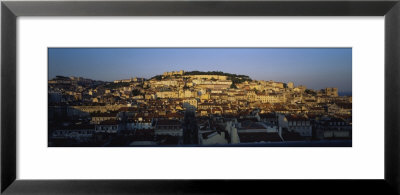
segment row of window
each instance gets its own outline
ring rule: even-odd
[[[96,130],[117,130],[118,128],[118,126],[114,125],[116,126],[96,126]]]
[[[83,134],[92,134],[95,132],[92,130],[81,130],[73,131],[69,131],[65,130],[67,131],[57,130],[59,131],[56,131],[52,134],[57,135],[62,135],[74,133]]]

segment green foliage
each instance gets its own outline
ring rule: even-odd
[[[312,95],[317,95],[317,93],[313,90],[307,89],[306,88],[305,93]]]
[[[140,93],[142,92],[138,89],[133,89],[132,92],[133,97],[134,96],[143,95],[143,93]]]
[[[143,83],[139,83],[141,84],[136,85],[136,87],[143,88],[144,88],[144,84]]]
[[[230,87],[230,88],[237,89],[237,87],[233,82]]]
[[[151,80],[154,79],[159,81],[162,80],[162,75],[157,75],[153,77],[152,76]]]
[[[70,78],[68,77],[58,75],[53,79],[58,80],[56,79],[61,80],[70,80]]]
[[[221,71],[210,71],[206,72],[200,71],[191,71],[189,72],[185,72],[184,75],[216,75],[227,76],[227,79],[232,81],[235,84],[241,83],[247,81],[252,81],[252,80],[249,76],[245,75],[238,75],[229,73],[225,73]]]
[[[227,76],[227,79],[232,81],[232,83],[236,85],[237,84],[242,83],[246,81],[252,81],[252,80],[249,76],[245,75],[238,75],[229,73],[225,73],[221,71],[209,71],[205,72],[201,71],[188,71],[190,72],[186,72],[183,74],[187,76],[190,75],[214,75]],[[170,76],[157,75],[153,77],[150,79],[154,79],[160,81],[164,79],[168,79],[172,77]],[[181,75],[174,75],[175,78],[181,78]],[[211,80],[215,81],[218,79],[213,78]],[[182,79],[186,80],[188,79],[184,78]]]
[[[109,89],[115,89],[123,87],[127,87],[130,86],[130,83],[122,82],[118,83],[106,83],[104,86],[104,88]]]
[[[240,77],[243,75],[239,75],[238,77],[233,76],[229,77],[228,75],[228,79],[232,81],[232,83],[236,84],[245,82],[246,81],[251,81],[253,80],[248,77],[249,76],[244,77]]]

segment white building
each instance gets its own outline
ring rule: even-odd
[[[181,122],[177,120],[159,120],[156,122],[155,129],[155,134],[156,136],[163,135],[178,136],[182,136],[183,134],[183,128]]]
[[[184,99],[182,102],[182,104],[183,108],[191,110],[196,110],[198,103],[197,99],[193,98],[189,98],[191,99]]]
[[[51,137],[53,139],[73,139],[79,142],[83,142],[91,140],[95,131],[94,129],[94,125],[71,125],[73,126],[69,126],[58,129],[53,131]]]
[[[95,125],[95,132],[98,133],[117,133],[119,129],[118,121],[116,120],[105,120],[107,121],[103,121],[99,124]]]
[[[299,133],[301,136],[306,137],[311,137],[312,135],[312,125],[310,124],[310,120],[307,119],[307,118],[295,116],[287,116],[288,123],[288,127],[289,131],[293,131]]]
[[[238,131],[236,127],[236,121],[227,121],[225,124],[225,129],[228,133],[231,139],[230,142],[231,144],[235,144],[240,143],[239,137],[238,135]]]

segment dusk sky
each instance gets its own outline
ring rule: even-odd
[[[167,71],[183,70],[188,71],[198,70],[203,71],[220,71],[237,74],[249,75],[252,79],[261,80],[271,80],[283,82],[293,81],[296,85],[304,85],[312,89],[320,89],[328,87],[338,87],[340,92],[352,92],[352,48],[347,48],[49,48],[48,52],[49,64],[49,80],[58,75],[65,76],[76,76],[98,80],[109,81],[134,77],[140,77],[149,78]]]

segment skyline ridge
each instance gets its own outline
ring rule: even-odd
[[[217,70],[237,74],[245,74],[256,80],[272,80],[286,83],[290,81],[297,83],[301,83],[311,89],[319,89],[325,86],[336,86],[342,91],[347,92],[352,91],[352,48],[109,48],[49,48],[49,79],[57,75],[73,75],[97,80],[110,81],[126,78],[135,77],[150,78],[156,74],[154,72],[164,72],[172,70],[202,71]]]
[[[202,71],[194,70],[190,71],[182,70],[173,70],[167,72],[175,72],[182,71],[185,73],[199,72],[204,73],[214,73],[218,72],[223,74],[220,75],[227,74],[231,74],[236,76],[247,77],[251,80],[254,81],[262,81],[271,82],[269,81],[275,82],[282,83],[286,84],[293,81],[285,82],[284,82],[273,80],[260,80],[252,79],[250,76],[246,75],[238,75],[233,73],[229,73],[221,71],[216,70],[208,71]],[[48,78],[48,80],[52,80],[56,78],[57,77],[66,77],[70,78],[73,77],[87,79],[95,81],[108,82],[122,81],[123,80],[135,78],[143,78],[147,80],[151,80],[155,78],[156,76],[160,76],[166,73],[165,71],[163,74],[157,74],[153,76],[148,78],[137,76],[130,77],[128,78],[124,78],[118,79],[111,81],[98,80],[90,78],[72,75],[68,76],[60,75],[56,75],[56,76],[52,78]],[[338,92],[343,95],[339,95],[341,96],[352,96],[352,91],[342,91],[338,88]],[[336,86],[327,86],[323,88],[318,89],[314,89],[306,87],[307,89],[311,89],[316,91],[325,89],[326,88],[337,88]],[[293,82],[296,86],[305,86],[302,84],[297,84]],[[207,74],[210,75],[214,75],[212,74]],[[185,75],[188,76],[190,75]]]

